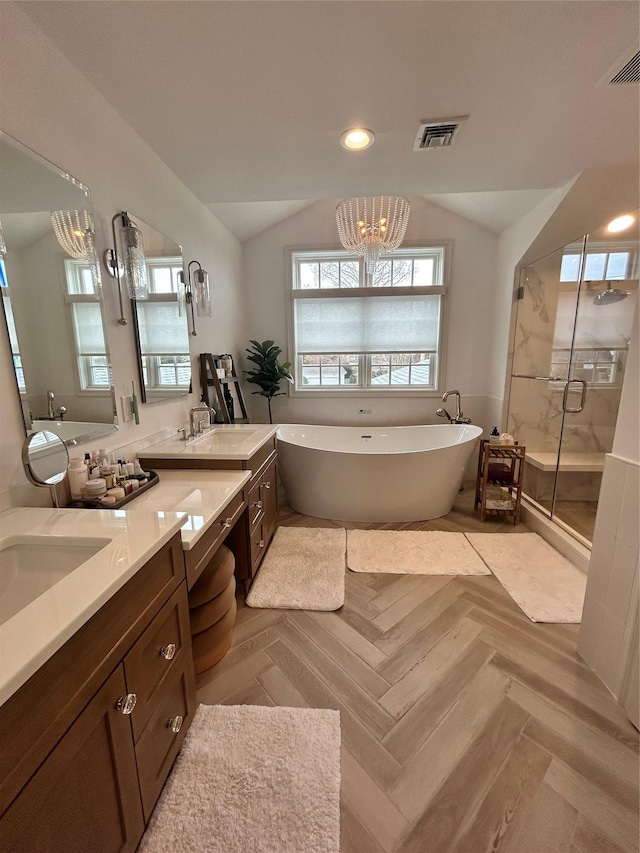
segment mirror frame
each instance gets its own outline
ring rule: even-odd
[[[189,358],[190,379],[188,387],[183,390],[169,392],[164,396],[151,399],[146,385],[144,381],[144,375],[142,359],[143,355],[140,340],[139,314],[136,300],[130,299],[131,305],[132,322],[140,391],[140,399],[142,403],[147,404],[166,402],[184,397],[192,393],[193,383],[193,367],[190,349],[190,337],[187,316],[184,317],[186,342],[187,346],[186,354]],[[143,231],[147,229],[154,232],[164,240],[171,241],[179,250],[184,276],[184,259],[182,246],[153,226],[128,211],[128,213],[133,223]],[[145,251],[145,258],[148,259]]]

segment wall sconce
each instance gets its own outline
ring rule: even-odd
[[[129,299],[140,301],[149,299],[149,289],[145,257],[144,253],[142,233],[133,222],[125,211],[121,211],[112,218],[113,249],[107,249],[104,254],[104,261],[106,268],[110,275],[117,279],[120,314],[118,321],[119,325],[127,325],[127,321],[124,317],[122,297],[122,281],[126,283]],[[118,256],[118,242],[116,234],[116,223],[118,219],[121,252]]]
[[[87,210],[57,210],[50,213],[53,230],[57,240],[62,249],[72,258],[86,261],[90,266],[93,283],[93,294],[96,299],[100,300],[102,283],[99,262],[95,247],[94,237],[95,233],[91,216]]]
[[[212,316],[208,275],[199,262],[194,260],[188,263],[188,274],[187,281],[184,280],[184,274],[181,270],[178,276],[183,287],[178,287],[178,308],[180,317],[190,310],[192,321],[192,337],[197,335],[195,324],[195,311],[199,317]],[[193,265],[197,265],[197,269],[191,270]]]

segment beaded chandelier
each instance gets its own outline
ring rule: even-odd
[[[70,257],[86,261],[90,266],[93,283],[93,295],[98,299],[100,298],[101,278],[99,262],[95,247],[94,238],[95,234],[91,214],[86,210],[57,210],[50,213],[53,230],[60,246]]]
[[[336,209],[337,230],[342,244],[348,251],[364,257],[367,273],[374,274],[379,257],[392,251],[400,246],[407,227],[410,210],[410,203],[406,197],[379,196],[381,197],[363,197],[346,199],[339,203]]]

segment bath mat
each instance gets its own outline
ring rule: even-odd
[[[489,575],[490,571],[474,549],[470,546],[463,533],[432,531],[356,530],[349,530],[347,536],[347,567],[355,572],[405,574],[446,575]]]
[[[317,528],[279,527],[247,596],[246,605],[256,608],[274,608],[330,611],[338,609],[344,604],[345,590],[345,567],[346,531],[341,528]]]
[[[209,706],[200,704],[137,853],[247,853],[252,850],[273,853],[340,853],[340,712],[329,710],[252,706]]]
[[[536,533],[510,534],[468,533],[464,534],[521,610],[534,622],[567,623],[580,623],[586,586],[586,576]]]

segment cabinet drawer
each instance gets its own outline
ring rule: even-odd
[[[187,588],[191,588],[242,513],[246,505],[243,491],[233,498],[229,504],[220,514],[205,533],[194,548],[184,552],[185,556],[187,580]]]
[[[276,458],[275,441],[269,442],[257,451],[248,462],[247,467],[252,471],[252,476],[248,484],[250,490],[260,478],[272,460]]]
[[[253,532],[256,526],[260,521],[264,514],[262,496],[263,486],[261,477],[249,491],[247,496],[248,514],[250,530]]]
[[[259,565],[266,550],[267,543],[264,537],[264,524],[260,523],[251,533],[250,538],[250,550],[252,571],[252,575],[254,575]]]
[[[147,724],[165,684],[171,679],[173,670],[184,668],[184,659],[190,656],[190,627],[186,586],[184,582],[157,615],[124,659],[126,681],[128,692],[137,694],[137,702],[131,717],[136,742]]]
[[[144,816],[148,820],[192,720],[196,705],[195,696],[195,682],[191,660],[185,669],[174,670],[171,678],[164,688],[159,702],[155,708],[147,725],[135,748]],[[182,718],[180,730],[176,733],[171,727],[178,717]]]

